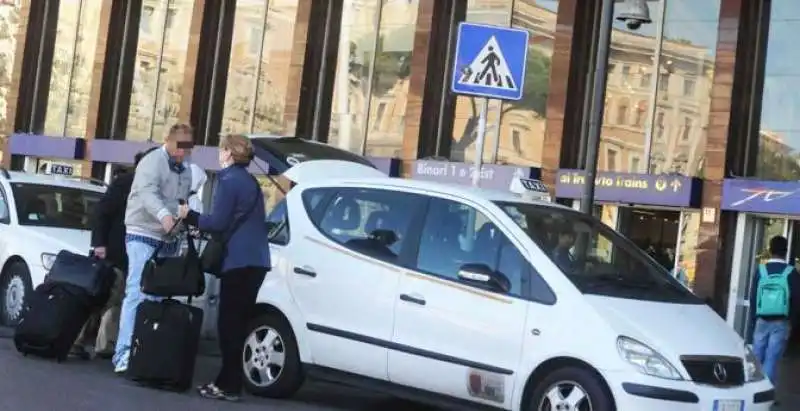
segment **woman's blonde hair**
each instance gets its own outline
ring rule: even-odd
[[[231,153],[231,157],[234,162],[240,164],[247,164],[253,159],[253,145],[249,138],[240,134],[229,134],[221,137],[219,147],[223,149],[227,150]]]

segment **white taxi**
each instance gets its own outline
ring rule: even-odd
[[[90,247],[92,209],[101,200],[106,188],[96,183],[63,176],[17,172],[0,169],[0,263],[2,267],[0,274],[0,325],[14,325],[18,322],[27,297],[34,288],[43,282],[59,251],[66,250],[76,253],[87,253]]]
[[[524,195],[387,177],[360,158],[353,162],[338,150],[315,143],[276,139],[253,139],[257,154],[296,185],[268,218],[271,231],[272,268],[258,294],[259,314],[252,321],[241,364],[248,388],[255,394],[271,397],[291,397],[307,376],[362,386],[432,404],[465,408],[543,411],[767,411],[774,400],[774,390],[741,338],[716,314],[635,245],[593,217]],[[524,192],[540,194],[540,184],[524,179]],[[306,155],[304,145],[315,153]]]

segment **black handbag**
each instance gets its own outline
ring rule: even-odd
[[[247,217],[251,214],[259,202],[258,194],[247,211],[235,219],[229,230],[226,231],[227,235],[223,235],[223,233],[211,233],[206,243],[201,255],[201,266],[203,271],[218,277],[222,274],[222,269],[224,260],[227,254],[227,244],[231,237],[245,221]],[[255,187],[260,190],[259,186]]]
[[[188,245],[186,252],[182,255],[165,257],[158,256],[164,244],[163,242],[156,248],[151,257],[145,264],[142,275],[141,288],[145,294],[161,297],[186,296],[187,297],[204,295],[205,289],[205,276],[201,267],[199,255],[194,240],[187,231],[186,237]]]
[[[92,254],[87,256],[70,252],[62,249],[57,255],[53,264],[45,279],[45,283],[56,283],[69,284],[83,289],[89,296],[99,304],[104,304],[110,294],[115,278],[115,273],[111,264],[96,257]]]

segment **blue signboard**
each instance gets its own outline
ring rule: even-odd
[[[599,172],[595,181],[595,201],[632,204],[666,206],[677,207],[699,207],[702,184],[698,178],[676,175],[658,175],[629,173]],[[556,186],[556,197],[561,198],[577,199],[581,197],[585,180],[585,172],[581,170],[567,170],[558,171]]]
[[[722,188],[721,210],[787,215],[800,215],[800,181],[773,181],[742,179],[725,179]]]
[[[467,185],[472,184],[472,177],[475,171],[475,165],[466,163],[426,160],[416,160],[413,165],[410,174],[412,179]],[[507,165],[483,164],[480,175],[481,187],[500,190],[509,190],[512,186],[514,179],[525,178],[539,179],[540,170],[536,168],[511,166]]]
[[[527,30],[516,29],[462,22],[459,26],[451,88],[454,93],[504,100],[518,100],[522,98],[523,92],[529,34]]]

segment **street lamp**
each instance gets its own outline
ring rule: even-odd
[[[602,118],[604,110],[605,93],[607,78],[607,70],[611,35],[613,30],[614,10],[615,0],[603,0],[601,14],[596,60],[594,72],[591,105],[587,135],[587,146],[583,190],[580,205],[581,212],[591,215],[593,211],[595,184],[599,145],[601,137]],[[626,23],[627,27],[633,30],[640,28],[642,24],[647,24],[652,22],[646,0],[624,0],[625,11],[616,18]]]

